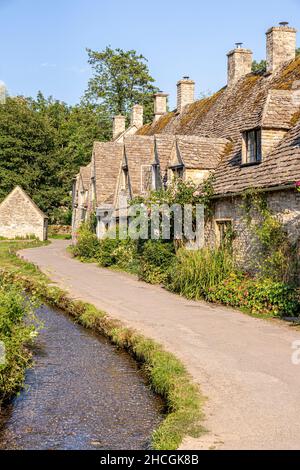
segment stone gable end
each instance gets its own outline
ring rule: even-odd
[[[17,237],[27,237],[33,235],[41,240],[45,240],[47,237],[47,218],[21,188],[17,187],[12,191],[0,205],[0,236],[6,238],[13,239]]]

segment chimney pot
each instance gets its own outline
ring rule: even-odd
[[[195,94],[195,82],[188,77],[189,76],[184,76],[182,80],[180,80],[177,84],[177,112],[181,113],[183,111],[184,107],[194,102],[195,98],[194,96]]]
[[[273,27],[268,30],[266,34],[267,38],[267,42],[266,46],[267,50],[267,72],[271,73],[282,66],[287,62],[295,59],[296,53],[296,37],[297,29],[290,27],[288,22],[281,22],[278,27]]]

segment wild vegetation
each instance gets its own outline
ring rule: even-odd
[[[11,398],[23,387],[26,368],[30,367],[31,361],[31,347],[37,334],[39,326],[34,313],[38,303],[34,295],[32,295],[30,300],[26,298],[24,288],[17,284],[12,284],[11,279],[5,275],[4,268],[11,265],[11,260],[13,256],[10,251],[11,246],[19,247],[25,243],[19,241],[11,244],[6,242],[0,244],[0,258],[3,264],[1,262],[0,291],[0,341],[1,345],[0,364],[0,405]],[[38,242],[26,242],[26,246],[36,246]],[[13,269],[16,270],[21,262],[17,262]],[[1,357],[4,350],[5,356]]]
[[[39,271],[37,267],[19,258],[16,254],[19,249],[41,245],[37,242],[26,242],[17,241],[0,243],[0,250],[1,280],[3,278],[19,292],[24,291],[49,304],[65,311],[85,327],[90,328],[102,335],[106,336],[115,345],[126,350],[140,363],[144,370],[154,391],[164,398],[166,405],[166,411],[165,418],[158,429],[154,431],[152,438],[152,447],[157,450],[174,450],[178,448],[185,436],[199,437],[205,431],[201,424],[203,417],[202,409],[204,400],[200,393],[197,385],[193,383],[191,378],[182,364],[177,358],[164,350],[162,346],[138,333],[134,330],[126,327],[120,322],[111,318],[104,312],[97,309],[91,304],[71,299],[68,294],[59,288],[52,285],[48,278]],[[22,366],[22,374],[17,387],[21,386],[24,374],[24,370],[30,359],[30,353]],[[31,340],[33,330],[29,328],[28,333]]]
[[[298,286],[299,264],[296,247],[290,240],[280,220],[273,215],[263,195],[246,191],[243,198],[243,206],[246,227],[250,233],[254,247],[255,256],[252,252],[252,267],[247,270],[240,268],[235,258],[232,246],[235,236],[234,232],[230,233],[222,245],[217,249],[206,248],[195,250],[185,249],[183,240],[152,240],[132,240],[128,238],[124,240],[107,238],[98,240],[88,223],[80,228],[78,243],[73,249],[74,255],[86,261],[93,260],[102,266],[122,269],[138,275],[140,279],[150,283],[160,283],[170,290],[191,299],[200,299],[235,307],[256,315],[283,316],[298,316],[300,312],[300,303]],[[212,189],[211,181],[207,181],[201,188],[196,189],[193,183],[178,180],[166,190],[152,192],[147,198],[137,198],[133,203],[141,202],[150,208],[152,204],[189,204],[203,203],[206,209],[206,217],[210,217]]]

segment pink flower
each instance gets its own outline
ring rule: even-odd
[[[300,193],[300,181],[296,181],[298,182],[295,182],[295,186],[298,192],[299,191]]]

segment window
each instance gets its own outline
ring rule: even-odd
[[[152,166],[152,189],[155,190],[159,189],[161,187],[160,172],[160,166],[157,164],[156,164]]]
[[[233,236],[233,231],[232,220],[220,220],[216,221],[217,227],[218,244],[220,247],[231,248],[232,244]]]
[[[123,167],[122,174],[122,190],[125,191],[128,189],[129,185],[129,179],[128,168]]]
[[[177,167],[172,169],[174,178],[183,178],[184,172],[184,168],[182,167]]]
[[[243,164],[250,164],[257,163],[261,162],[261,132],[260,128],[255,130],[248,131],[244,133],[244,147]]]
[[[151,190],[152,186],[152,165],[142,165],[141,168],[141,190],[142,194],[144,194]]]

